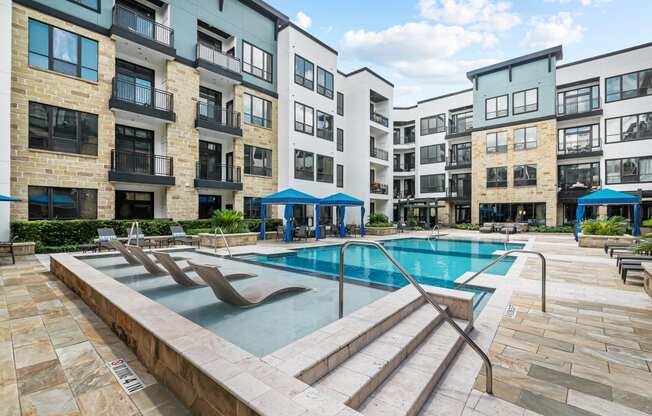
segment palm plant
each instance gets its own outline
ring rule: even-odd
[[[638,254],[647,254],[652,253],[652,233],[649,233],[642,236],[639,245],[633,250]]]
[[[243,221],[242,214],[241,212],[232,210],[221,210],[213,212],[212,220],[213,226],[218,227],[222,229],[224,233],[229,234],[244,232],[248,231],[248,229]]]

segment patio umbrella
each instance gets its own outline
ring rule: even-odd
[[[0,202],[19,202],[20,200],[19,198],[8,196],[0,195]]]

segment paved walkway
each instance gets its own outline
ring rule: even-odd
[[[131,416],[180,415],[189,414],[167,388],[158,383],[145,369],[128,347],[72,292],[37,261],[35,257],[20,260],[16,266],[0,266],[0,415],[54,416],[59,415],[110,415]],[[118,358],[125,359],[146,385],[145,389],[130,395],[126,394],[106,365],[110,361]]]

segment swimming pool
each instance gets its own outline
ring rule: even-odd
[[[407,238],[381,242],[394,258],[420,283],[453,289],[455,280],[468,271],[477,271],[499,256],[492,255],[496,250],[506,250],[523,248],[524,244],[508,244],[504,243],[462,240],[438,240]],[[345,278],[398,288],[408,285],[406,280],[380,251],[375,248],[367,246],[352,246],[347,249],[345,256]],[[275,255],[264,255],[256,254],[237,256],[241,259],[260,264],[335,276],[339,276],[339,245],[299,249],[291,253]],[[498,275],[505,275],[515,260],[508,258],[493,267],[487,272]]]

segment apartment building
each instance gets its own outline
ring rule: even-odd
[[[652,144],[652,78],[652,44],[645,44],[567,64],[559,64],[563,57],[561,45],[466,73],[472,88],[419,102],[413,107],[394,108],[394,217],[396,221],[407,218],[407,209],[413,209],[420,222],[431,225],[435,223],[481,223],[491,221],[519,221],[550,225],[573,223],[578,198],[603,186],[642,196],[642,218],[652,218]],[[631,208],[625,206],[610,206],[588,211],[590,216],[621,215],[632,218]]]
[[[367,68],[347,74],[337,70],[338,52],[291,22],[280,29],[278,37],[279,107],[278,181],[279,189],[291,187],[321,198],[340,192],[345,192],[364,201],[368,213],[383,213],[391,216],[391,167],[389,162],[392,149],[390,141],[390,121],[393,98],[393,85]],[[294,206],[294,217],[300,223],[314,216],[312,207]],[[335,209],[322,208],[320,222],[326,224],[334,223]],[[352,210],[347,216],[346,222],[360,222],[359,213]]]

